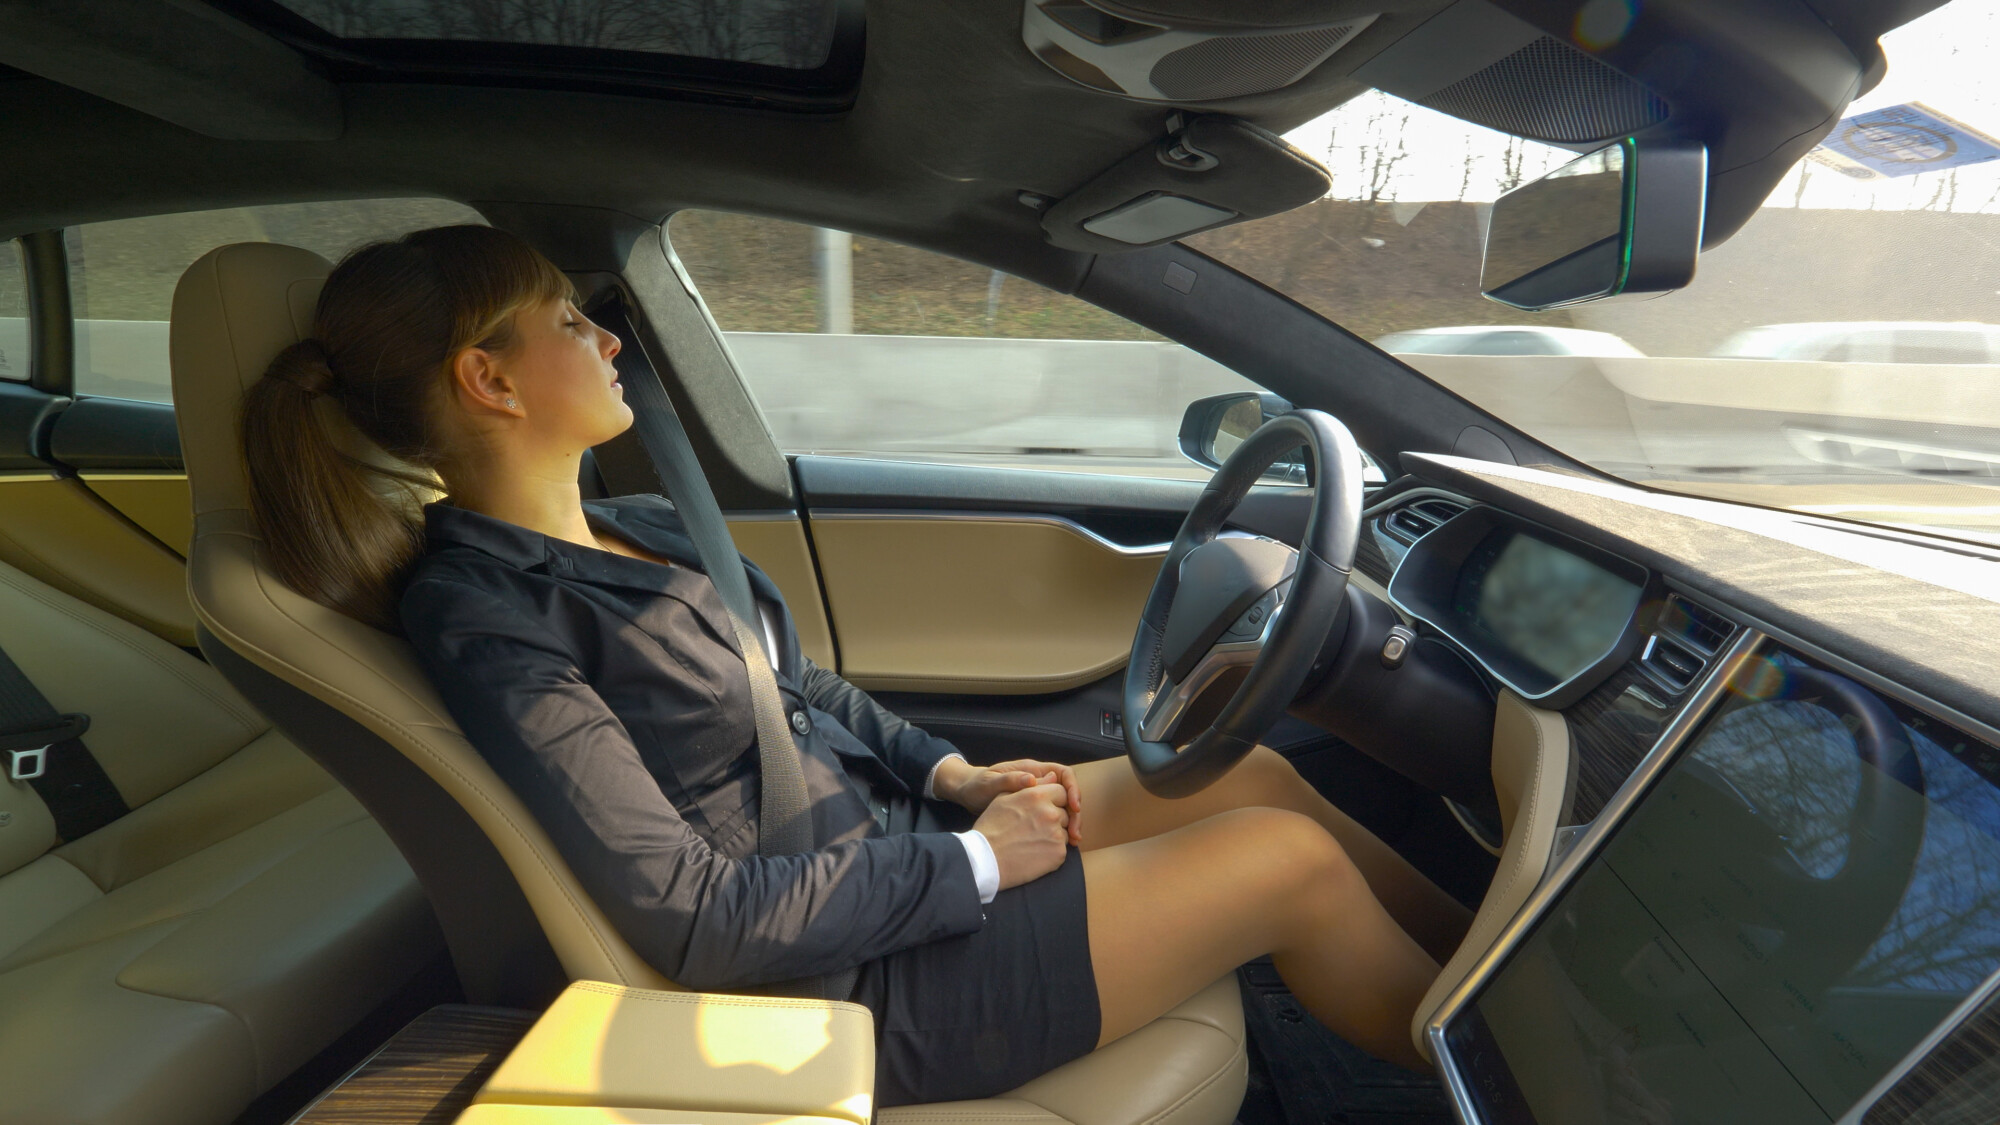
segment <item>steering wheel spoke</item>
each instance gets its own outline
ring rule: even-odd
[[[1200,658],[1189,672],[1177,682],[1171,677],[1164,678],[1141,723],[1140,736],[1146,740],[1164,742],[1197,698],[1231,669],[1252,667],[1261,655],[1283,609],[1285,588],[1281,587],[1267,592],[1248,608]]]

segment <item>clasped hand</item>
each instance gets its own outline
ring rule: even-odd
[[[1069,766],[1032,760],[1016,760],[985,767],[974,766],[957,758],[940,764],[932,786],[936,796],[963,806],[979,816],[974,826],[992,846],[999,868],[1001,890],[1023,884],[1056,870],[1064,860],[1067,846],[1082,844],[1080,790],[1073,772]]]

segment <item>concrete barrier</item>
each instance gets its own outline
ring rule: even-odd
[[[30,333],[26,318],[0,317],[0,379],[25,380],[30,376]]]
[[[1407,355],[1400,357],[1432,379],[1571,456],[1622,474],[1750,471],[2000,475],[2000,366],[1870,364],[1661,357],[1624,358]],[[1257,389],[1236,373],[1175,343],[769,333],[723,333],[780,446],[789,452],[860,453],[920,459],[973,459],[1118,471],[1200,474],[1177,450],[1178,427],[1187,403],[1209,395]],[[169,401],[166,322],[83,320],[76,329],[78,388],[84,392]],[[26,322],[0,319],[0,360],[26,374]]]
[[[1404,355],[1399,357],[1442,385],[1570,455],[1616,473],[1714,473],[1730,470],[1798,475],[1903,474],[2000,477],[2000,365],[1917,365],[1690,357],[1507,357]]]

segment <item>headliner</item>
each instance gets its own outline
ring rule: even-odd
[[[1078,87],[1033,59],[1020,39],[1020,0],[873,0],[868,9],[866,61],[852,110],[818,114],[747,110],[620,93],[377,82],[342,84],[340,134],[330,141],[222,141],[51,81],[23,74],[0,82],[0,148],[14,155],[16,173],[0,180],[0,235],[141,214],[342,197],[433,195],[459,200],[589,205],[657,221],[683,206],[756,211],[939,248],[1041,280],[1073,275],[1086,257],[1045,245],[1036,214],[1014,199],[1024,189],[1060,198],[1162,132],[1170,107],[1134,103]],[[1359,93],[1362,86],[1324,69],[1288,89],[1228,103],[1231,111],[1276,131],[1292,127]],[[1376,47],[1358,38],[1345,61],[1356,64],[1416,21],[1409,15],[1381,20]]]
[[[225,133],[238,119],[285,136],[288,112],[308,124],[281,140],[218,139],[39,76],[0,73],[0,148],[12,157],[12,174],[0,180],[0,236],[103,219],[241,205],[347,197],[434,195],[475,204],[581,204],[657,221],[684,205],[758,212],[931,247],[1069,290],[1091,259],[1046,244],[1036,214],[1015,200],[1022,189],[1060,198],[1162,133],[1170,107],[1132,102],[1079,87],[1035,61],[1021,40],[1021,0],[869,0],[863,70],[852,107],[842,112],[765,111],[601,90],[346,81],[336,87],[287,48],[206,6],[163,0],[34,0],[0,12],[0,59],[118,89],[112,96],[184,120],[204,114]],[[1361,92],[1348,73],[1443,6],[1444,0],[1387,0],[1363,5],[1384,15],[1312,75],[1282,90],[1214,105],[1279,133]],[[1879,30],[1914,17],[1938,0],[1797,0],[1781,6],[1836,34],[1865,63]],[[1717,143],[1779,170],[1833,122],[1767,116],[1760,131],[1737,124],[1717,132]],[[1761,171],[1736,180],[1732,206],[1746,218],[1766,190]],[[1648,9],[1670,19],[1705,6],[1660,2]],[[1164,7],[1201,7],[1212,0],[1148,0]],[[1801,77],[1806,85],[1847,82],[1838,74]],[[1360,0],[1312,0],[1331,12]],[[1746,120],[1766,108],[1743,101]]]

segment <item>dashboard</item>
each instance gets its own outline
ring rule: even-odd
[[[1637,532],[1673,521],[1643,514],[1614,531],[1566,518],[1559,496],[1525,504],[1507,476],[1443,460],[1420,484],[1372,507],[1355,564],[1409,620],[1456,646],[1494,685],[1565,716],[1573,754],[1557,849],[1535,891],[1430,1021],[1427,1034],[1462,1121],[1500,1123],[1905,1121],[1991,1065],[2000,1028],[2000,732],[1935,696],[1950,675],[1893,680],[1752,608]],[[1926,604],[1955,600],[1945,587]]]

